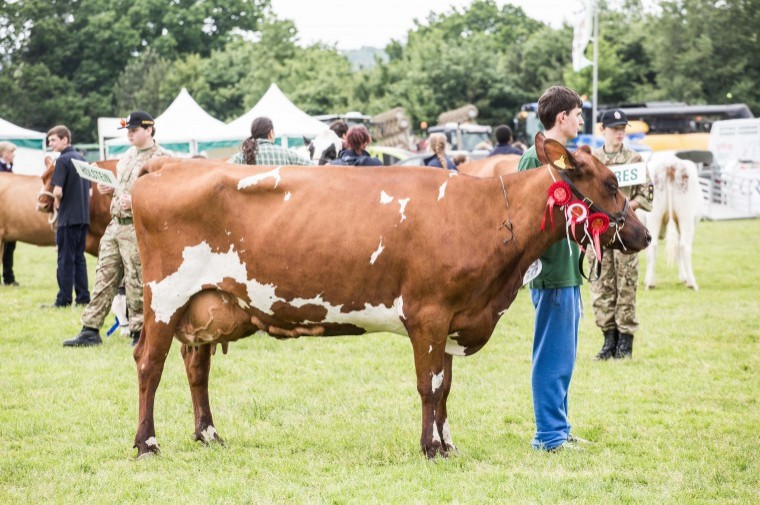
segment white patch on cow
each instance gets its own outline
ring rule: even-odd
[[[231,232],[229,231],[227,231],[225,232],[227,236],[231,235]]]
[[[436,441],[440,444],[441,441],[435,421],[434,419],[432,429],[433,434],[432,438],[435,443]]]
[[[380,203],[385,205],[390,203],[393,202],[394,198],[386,193],[385,191],[381,191],[380,199]]]
[[[432,374],[432,379],[431,384],[433,394],[440,387],[443,381],[444,377],[444,372],[443,370],[438,374]]]
[[[217,433],[214,426],[213,425],[209,425],[206,429],[201,432],[201,435],[206,443],[209,443],[213,441],[216,434]]]
[[[158,445],[156,437],[149,437],[145,442],[145,444],[149,447],[157,447]]]
[[[448,174],[450,178],[454,177],[459,175],[458,172],[454,171],[449,171],[449,174]]]
[[[371,255],[370,264],[373,265],[376,261],[379,256],[382,252],[384,248],[382,244],[382,237],[381,237],[379,246],[375,252]]]
[[[396,307],[399,318],[404,320],[407,318],[406,317],[403,311],[403,298],[404,297],[400,296],[393,302]]]
[[[429,354],[432,353],[433,347],[432,345],[429,346],[429,350],[428,352]]]
[[[278,166],[278,167],[270,171],[258,174],[241,179],[238,184],[238,190],[245,189],[253,185],[257,185],[261,181],[271,178],[275,181],[274,187],[276,188],[281,180],[280,169],[282,168]]]
[[[460,356],[466,356],[466,348],[458,343],[455,338],[459,336],[458,331],[448,336],[445,349],[446,354]]]
[[[243,309],[247,309],[250,307],[247,302],[240,298],[237,298],[238,305]]]
[[[443,441],[446,447],[451,450],[456,450],[456,447],[451,436],[451,432],[447,418],[444,422],[442,431],[443,433]]]
[[[321,323],[352,324],[362,328],[369,333],[373,332],[386,331],[402,335],[407,335],[406,329],[399,318],[401,298],[397,298],[391,306],[387,307],[381,304],[374,306],[366,302],[363,309],[344,313],[343,306],[335,306],[323,300],[321,294],[311,299],[297,298],[286,303],[297,308],[307,305],[317,305],[326,309],[327,313]]]
[[[214,253],[205,241],[198,245],[186,247],[183,252],[183,261],[178,270],[160,281],[148,282],[152,295],[151,306],[158,322],[168,323],[174,313],[192,297],[206,286],[216,286],[226,278],[230,278],[247,287],[248,296],[253,305],[263,310],[269,311],[274,303],[280,299],[275,294],[275,286],[261,284],[254,280],[248,280],[246,267],[231,246],[227,253]]]
[[[292,198],[292,194],[291,192],[287,192],[284,197],[284,201],[288,201]]]
[[[439,187],[438,201],[442,200],[445,194],[445,190],[447,185],[448,180]]]
[[[405,198],[407,199],[399,199],[398,202],[400,206],[400,210],[401,218],[400,222],[402,222],[406,220],[405,209],[410,200],[410,198]]]

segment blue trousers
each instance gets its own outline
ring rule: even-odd
[[[59,226],[56,231],[56,243],[58,250],[57,278],[59,289],[55,302],[56,306],[67,306],[72,304],[72,287],[76,294],[76,304],[87,304],[90,300],[86,263],[84,253],[89,225],[85,224],[78,225]]]
[[[576,286],[556,289],[531,289],[531,296],[536,312],[532,364],[532,388],[536,430],[532,445],[536,449],[550,449],[562,444],[571,432],[568,417],[568,391],[575,363],[581,307],[580,288]]]

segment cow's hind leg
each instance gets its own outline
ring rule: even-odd
[[[158,453],[159,449],[155,434],[154,419],[153,415],[155,394],[160,381],[165,361],[172,342],[172,333],[163,325],[163,331],[159,331],[159,325],[153,321],[152,314],[147,314],[138,344],[134,348],[133,355],[137,365],[139,388],[139,411],[138,426],[135,438],[134,445],[138,450],[138,458],[149,454]]]
[[[453,356],[449,354],[444,354],[444,360],[442,394],[435,411],[436,426],[444,448],[445,452],[455,452],[457,449],[453,441],[447,415],[447,399],[451,389],[452,379],[452,368]]]
[[[417,381],[417,388],[422,402],[422,428],[420,442],[423,453],[429,458],[433,458],[439,454],[446,457],[447,451],[442,444],[441,433],[438,426],[436,409],[440,403],[444,393],[443,383],[445,378],[444,363],[444,356],[447,322],[439,326],[432,322],[441,317],[437,314],[420,314],[420,325],[408,324],[410,338],[413,348]]]
[[[208,385],[211,357],[211,344],[206,344],[199,346],[190,346],[183,344],[180,350],[184,361],[193,404],[195,424],[195,440],[208,444],[215,441],[223,445],[223,441],[219,436],[214,426],[209,402]]]

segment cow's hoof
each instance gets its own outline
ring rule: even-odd
[[[213,443],[217,443],[222,446],[225,446],[225,442],[218,434],[214,426],[209,424],[204,430],[195,433],[195,439],[201,442],[207,446]]]
[[[435,441],[431,446],[427,447],[423,446],[422,451],[428,459],[433,459],[437,457],[435,456],[440,456],[444,458],[448,457],[448,451],[441,446],[441,444]]]
[[[160,453],[157,441],[155,437],[150,437],[143,442],[139,442],[134,445],[138,450],[137,460],[145,459],[151,456],[157,455]]]

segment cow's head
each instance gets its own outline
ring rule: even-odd
[[[612,171],[591,154],[590,148],[586,144],[571,154],[560,142],[545,138],[542,133],[537,133],[535,144],[537,156],[542,163],[549,166],[557,180],[564,180],[570,187],[573,193],[573,200],[580,200],[587,204],[591,213],[601,213],[609,217],[609,227],[601,236],[601,242],[608,247],[631,253],[635,253],[647,247],[651,240],[651,236],[629,205],[628,199],[620,192],[617,178]],[[581,243],[586,243],[590,238],[580,233]]]
[[[37,202],[37,210],[41,212],[50,213],[54,213],[54,201],[52,180],[55,164],[51,157],[45,157],[44,163],[45,161],[46,170],[41,176],[43,185],[38,195]]]
[[[308,146],[310,159],[318,163],[318,165],[325,165],[336,159],[343,147],[343,142],[334,131],[329,129],[322,132],[311,141]]]

